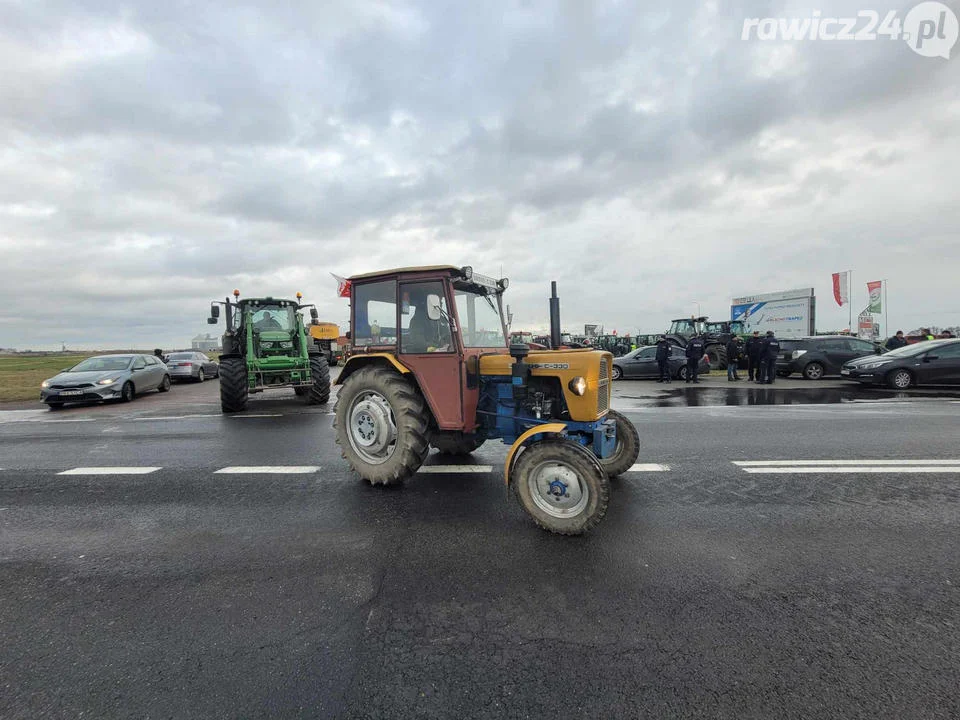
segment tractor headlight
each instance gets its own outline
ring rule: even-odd
[[[569,389],[577,396],[583,396],[587,390],[587,380],[581,376],[578,376],[570,380],[568,384]]]

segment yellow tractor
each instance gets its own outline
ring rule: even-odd
[[[339,326],[335,323],[329,322],[323,322],[314,320],[308,327],[308,332],[312,340],[321,353],[322,352],[326,358],[329,366],[333,367],[338,365],[340,354],[340,349],[338,345],[338,340],[340,336]]]
[[[609,501],[609,477],[626,472],[639,454],[639,435],[631,422],[610,408],[612,354],[588,349],[530,350],[526,344],[507,345],[501,298],[509,280],[484,277],[468,267],[432,266],[389,270],[350,277],[352,352],[336,382],[341,386],[335,410],[336,435],[343,456],[360,476],[373,484],[397,485],[418,472],[432,445],[442,453],[470,454],[487,440],[499,439],[508,445],[503,478],[538,525],[554,533],[580,534],[600,523]],[[555,289],[551,301],[551,327],[559,346],[559,302]]]

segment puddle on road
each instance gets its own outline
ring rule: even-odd
[[[960,390],[928,390],[894,391],[877,388],[854,387],[846,388],[784,388],[741,385],[729,388],[685,387],[666,390],[656,397],[631,398],[631,402],[645,407],[685,407],[828,404],[879,402],[897,400],[960,398]]]

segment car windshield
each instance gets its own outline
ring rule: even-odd
[[[507,347],[500,308],[499,295],[484,288],[467,282],[455,282],[454,286],[456,307],[460,322],[464,347]]]
[[[885,358],[894,357],[910,357],[921,354],[936,347],[943,346],[939,343],[935,343],[927,341],[901,347],[883,354]]]
[[[69,372],[113,371],[126,369],[130,364],[132,360],[132,356],[115,356],[111,357],[94,357],[83,361],[71,368]]]
[[[173,353],[168,356],[168,360],[190,360],[194,359],[193,353]]]

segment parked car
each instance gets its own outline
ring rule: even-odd
[[[905,346],[878,356],[861,358],[845,363],[840,374],[848,379],[871,384],[885,384],[896,389],[905,389],[915,385],[960,385],[960,339],[927,341]]]
[[[201,382],[208,378],[214,378],[219,376],[219,365],[201,352],[174,352],[166,356],[165,361],[172,379],[179,380],[190,380]]]
[[[614,380],[642,378],[659,378],[659,369],[656,359],[656,346],[639,347],[623,356],[614,358],[612,374]],[[686,360],[683,349],[677,346],[672,346],[669,362],[671,377],[685,381],[687,373]],[[709,360],[706,355],[701,359],[700,372],[704,373],[709,372],[710,368]]]
[[[51,409],[58,409],[66,403],[93,402],[114,399],[130,403],[138,394],[151,390],[166,392],[170,389],[171,382],[167,367],[154,355],[123,354],[91,357],[41,383],[41,400],[49,405]]]
[[[797,372],[809,380],[818,380],[830,375],[839,375],[844,363],[859,357],[876,355],[880,350],[874,343],[845,335],[825,335],[780,341],[781,351],[776,363],[777,374],[785,377]]]

